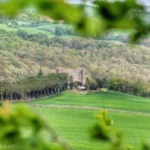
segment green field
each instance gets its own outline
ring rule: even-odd
[[[124,143],[127,145],[134,145],[135,149],[139,149],[141,141],[145,139],[150,139],[150,129],[149,131],[150,125],[150,99],[147,99],[139,97],[118,93],[113,92],[103,93],[90,93],[86,95],[75,94],[68,92],[64,92],[55,97],[44,99],[33,101],[29,104],[38,104],[39,106],[34,107],[37,112],[41,114],[41,116],[51,124],[57,132],[66,142],[70,144],[73,150],[106,150],[108,146],[103,143],[96,141],[91,140],[89,132],[90,127],[96,122],[94,116],[98,111],[83,110],[79,107],[86,106],[101,107],[112,108],[118,112],[109,111],[109,115],[114,119],[114,127],[116,127],[123,131],[124,135]],[[52,104],[58,106],[69,106],[71,107],[67,109],[61,108],[40,107],[43,103],[47,106]],[[70,106],[79,106],[78,111]],[[121,110],[125,110],[124,114]],[[141,114],[137,113],[141,112]]]
[[[30,34],[36,34],[41,33],[45,34],[50,38],[54,37],[55,35],[55,29],[56,27],[60,27],[66,29],[70,28],[70,29],[72,28],[73,30],[73,26],[67,24],[55,23],[57,24],[51,23],[45,23],[45,24],[33,27],[16,27],[18,28],[11,27],[6,24],[0,24],[0,29],[3,29],[7,31],[8,32],[10,32],[15,31],[15,32],[19,30],[23,30],[29,33]],[[112,30],[112,31],[117,37],[120,34],[127,34],[127,35],[132,32],[134,31],[128,30],[129,31],[117,30]],[[63,35],[60,37],[67,39],[78,37],[74,35]],[[28,22],[18,21],[18,24],[31,24]],[[114,42],[116,43],[118,42],[113,40],[110,42]]]
[[[10,27],[5,24],[0,24],[0,29],[3,29],[7,31],[8,32],[16,31],[21,30],[23,30],[29,33],[30,34],[35,34],[42,33],[48,35],[49,38],[51,38],[55,36],[55,33],[54,32],[56,27],[59,27],[68,28],[68,25],[62,24],[48,24],[35,27],[22,27],[16,28]],[[61,37],[65,38],[71,38],[74,36],[65,35]],[[48,31],[46,30],[51,29]],[[28,23],[27,21],[26,23]]]
[[[45,99],[34,101],[31,103],[42,104],[52,104],[63,105],[67,105],[86,106],[90,106],[101,107],[106,108],[104,107],[110,108],[114,108],[114,109],[139,112],[139,111],[141,112],[150,113],[150,99],[143,98],[126,94],[116,93],[118,92],[100,93],[90,93],[86,95],[76,94],[68,92],[64,92],[66,93],[62,93],[56,97],[55,97],[51,99]]]

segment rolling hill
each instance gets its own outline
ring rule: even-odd
[[[131,45],[124,43],[115,41],[97,40],[89,38],[78,37],[71,39],[62,38],[58,36],[52,38],[48,38],[45,34],[27,34],[23,32],[6,32],[5,30],[1,30],[0,35],[1,40],[0,45],[1,69],[2,67],[1,73],[3,78],[7,78],[6,80],[14,81],[20,79],[25,78],[29,76],[35,76],[38,72],[41,67],[45,75],[50,72],[54,72],[56,67],[73,68],[84,67],[88,73],[95,77],[100,76],[115,76],[123,78],[127,78],[133,80],[138,80],[140,79],[146,82],[150,82],[150,65],[150,50],[148,47],[137,45]]]
[[[42,69],[42,71],[45,75],[52,72],[56,72],[56,67],[71,68],[77,68],[81,67],[85,68],[87,74],[90,74],[92,78],[100,79],[105,78],[109,79],[112,78],[118,78],[122,80],[127,80],[131,82],[143,83],[149,91],[150,77],[150,56],[149,39],[142,41],[138,44],[132,45],[128,44],[129,37],[128,36],[129,32],[114,31],[103,36],[99,38],[95,38],[87,37],[80,36],[74,32],[72,27],[68,25],[63,22],[55,22],[44,17],[36,15],[32,15],[32,13],[26,13],[22,14],[16,18],[8,18],[0,15],[0,53],[1,67],[0,65],[1,82],[15,82],[21,79],[37,75],[40,69]]]
[[[49,98],[33,101],[27,104],[32,105],[32,108],[39,113],[40,113],[43,118],[46,119],[62,138],[75,150],[92,150],[90,149],[97,150],[102,149],[104,150],[109,149],[107,144],[99,141],[91,140],[90,135],[90,130],[92,126],[95,122],[94,115],[98,113],[99,109],[105,108],[109,111],[109,115],[113,118],[114,126],[120,129],[123,134],[123,141],[126,145],[130,145],[134,146],[134,149],[138,149],[142,146],[140,144],[143,139],[149,139],[150,130],[148,130],[150,125],[150,120],[149,122],[150,115],[149,106],[150,108],[150,103],[149,99],[142,98],[134,96],[114,92],[110,91],[106,93],[90,93],[86,95],[77,94],[69,92],[64,92],[59,95],[52,98]],[[90,109],[91,106],[97,109]]]

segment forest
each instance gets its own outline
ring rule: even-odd
[[[67,89],[68,89],[68,75],[66,74],[61,73],[59,74],[50,74],[46,76],[43,76],[42,72],[39,72],[37,76],[35,77],[30,77],[26,79],[21,80],[17,82],[12,83],[6,82],[1,83],[0,88],[1,98],[2,102],[4,100],[15,100],[13,101],[20,100],[28,100],[40,98],[52,95],[54,95]]]
[[[2,28],[0,34],[1,40],[0,44],[1,78],[1,83],[8,82],[13,83],[29,77],[35,77],[38,73],[41,68],[44,75],[48,75],[50,73],[56,73],[56,67],[75,68],[82,67],[86,69],[86,74],[91,75],[91,80],[95,80],[94,83],[97,88],[104,87],[106,86],[98,83],[101,82],[105,82],[110,83],[114,82],[113,84],[118,85],[118,87],[113,87],[110,84],[110,89],[132,94],[137,95],[145,96],[149,96],[150,75],[150,54],[149,47],[142,45],[137,44],[131,45],[123,42],[110,40],[99,40],[95,39],[76,36],[69,39],[64,36],[54,36],[50,38],[44,33],[32,34],[22,30],[14,31],[7,31]],[[109,87],[108,83],[106,87]],[[133,91],[133,87],[136,87]]]

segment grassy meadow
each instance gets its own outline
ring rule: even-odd
[[[83,106],[92,106],[105,108],[111,108],[119,110],[123,110],[130,111],[150,113],[150,100],[145,98],[135,96],[131,95],[114,92],[104,93],[98,93],[100,92],[94,93],[90,93],[85,95],[83,94],[77,94],[69,92],[64,92],[66,93],[62,93],[57,96],[52,98],[48,98],[40,100],[32,101],[32,103],[41,104],[51,104],[64,105]]]
[[[135,149],[140,149],[140,145],[142,141],[146,139],[150,139],[150,114],[149,110],[150,106],[150,100],[143,98],[114,92],[100,93],[90,93],[86,95],[72,93],[70,92],[64,92],[55,97],[38,100],[30,102],[31,104],[48,105],[54,104],[59,106],[61,105],[78,106],[82,107],[83,106],[104,107],[109,108],[113,108],[117,112],[109,111],[109,115],[113,118],[114,122],[114,126],[120,129],[123,133],[123,140],[126,145],[133,145]],[[106,143],[101,143],[97,141],[91,140],[90,135],[90,129],[96,121],[94,115],[99,111],[84,110],[80,109],[76,110],[73,108],[63,109],[65,108],[59,108],[41,107],[37,106],[33,108],[39,113],[40,113],[43,118],[48,121],[62,138],[75,150],[100,150],[98,149],[104,150],[108,149],[109,145],[104,144]],[[123,110],[127,111],[127,113],[121,111]]]
[[[0,24],[0,29],[3,29],[7,31],[7,32],[11,32],[21,30],[25,31],[30,34],[36,34],[41,33],[45,34],[50,38],[54,37],[55,35],[55,28],[58,27],[68,28],[68,25],[60,24],[47,24],[35,27],[17,27],[19,28],[10,27],[5,24]],[[70,38],[74,36],[72,36],[66,35],[62,36],[65,38]],[[52,30],[49,30],[50,29]]]

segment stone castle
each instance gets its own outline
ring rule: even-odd
[[[68,73],[70,77],[71,75],[73,79],[73,82],[79,82],[83,84],[85,84],[87,76],[85,73],[85,69],[83,68],[71,68],[73,69],[67,68],[57,67],[56,69],[56,73]]]

